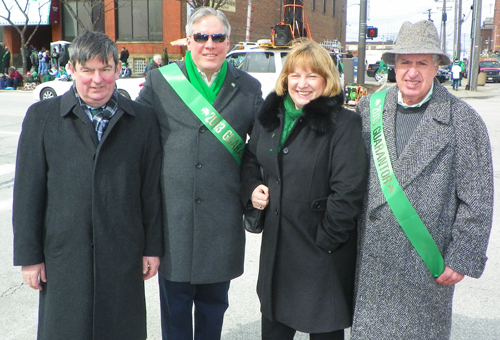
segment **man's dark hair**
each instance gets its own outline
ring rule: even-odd
[[[108,61],[110,54],[115,62],[115,66],[118,65],[119,58],[118,55],[118,50],[116,45],[105,33],[85,31],[83,34],[75,38],[70,48],[70,61],[75,68],[77,62],[83,65],[89,60],[95,58],[106,64]]]

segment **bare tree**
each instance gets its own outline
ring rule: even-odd
[[[193,9],[204,6],[207,7],[211,7],[215,9],[218,9],[223,6],[227,3],[227,0],[179,0],[179,1],[188,3]]]
[[[104,18],[104,14],[109,11],[115,11],[118,7],[118,0],[115,0],[111,2],[105,3],[104,0],[61,0],[60,2],[64,5],[70,14],[76,21],[78,25],[78,30],[83,30],[96,31],[96,25]],[[73,7],[71,4],[75,4],[79,9],[84,9],[85,11],[84,15],[76,13]],[[83,18],[89,18],[90,21],[86,23],[84,22]]]
[[[21,53],[23,64],[23,73],[28,72],[27,67],[27,60],[26,56],[27,52],[27,47],[33,37],[38,29],[42,20],[41,12],[41,8],[51,3],[49,1],[43,2],[38,8],[38,22],[35,28],[27,40],[25,37],[25,33],[27,29],[30,19],[28,15],[29,11],[29,7],[30,3],[37,3],[26,0],[14,0],[8,3],[6,0],[0,0],[2,4],[6,11],[6,15],[0,15],[0,17],[8,22],[19,33],[21,40]],[[21,12],[24,17],[24,25],[22,26],[16,24],[11,20],[12,13],[16,8]]]

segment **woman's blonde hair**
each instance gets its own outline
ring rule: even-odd
[[[322,95],[325,96],[334,96],[340,93],[342,89],[338,72],[332,58],[325,48],[315,42],[308,39],[303,39],[296,42],[296,44],[291,50],[286,59],[281,72],[278,78],[275,88],[277,94],[281,96],[287,92],[288,88],[288,75],[295,72],[296,68],[300,68],[304,70],[308,70],[321,76],[326,80],[326,86]]]

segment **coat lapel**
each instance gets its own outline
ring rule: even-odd
[[[239,76],[235,70],[231,65],[228,65],[226,76],[224,83],[215,100],[213,106],[220,114],[226,106],[232,99],[235,95],[241,85],[238,80]]]
[[[419,124],[414,131],[407,145],[399,158],[397,156],[395,134],[395,121],[397,106],[397,88],[395,87],[393,91],[388,92],[384,109],[384,133],[395,176],[403,190],[411,184],[437,156],[441,151],[453,139],[453,129],[451,125],[451,109],[449,95],[443,91],[447,91],[445,88],[435,83],[433,95],[425,112]],[[375,167],[371,166],[371,176],[370,185],[375,198],[371,201],[370,210],[374,209],[387,202],[381,190]]]

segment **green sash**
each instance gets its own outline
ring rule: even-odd
[[[168,82],[183,101],[195,115],[213,134],[227,149],[239,164],[241,164],[245,144],[243,140],[239,135],[195,88],[186,78],[176,63],[173,63],[159,68],[159,70]]]
[[[370,102],[371,136],[371,145],[373,161],[374,161],[381,187],[383,193],[389,206],[407,237],[434,277],[438,277],[443,273],[445,268],[444,261],[435,242],[405,194],[398,182],[394,174],[383,130],[383,120],[382,116],[384,105],[387,90],[372,94]]]

